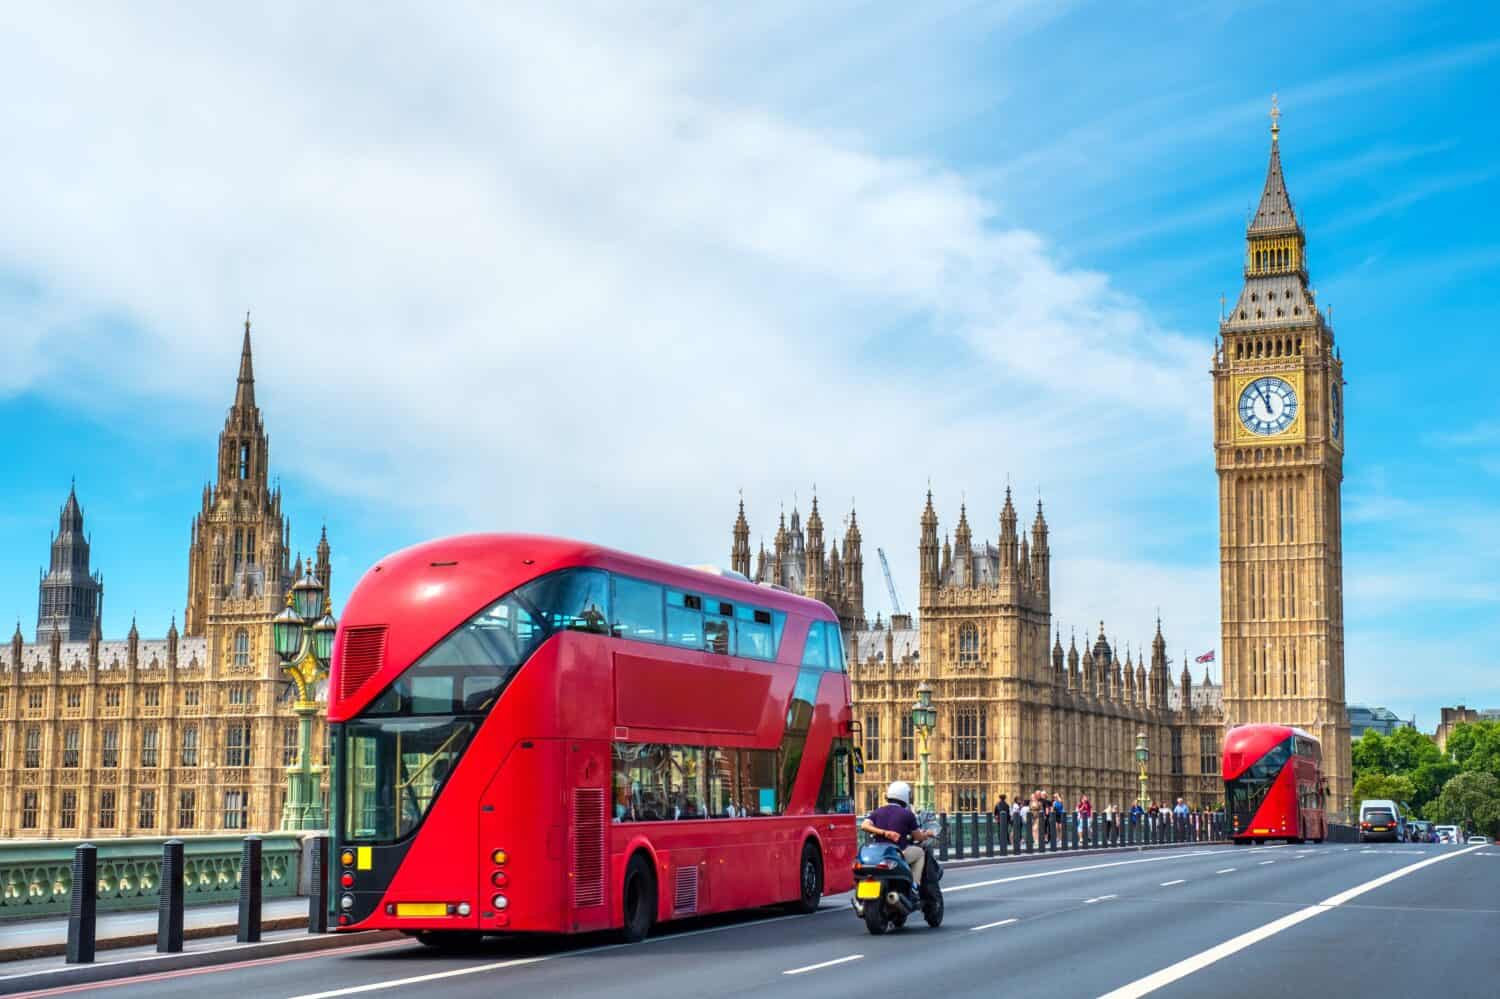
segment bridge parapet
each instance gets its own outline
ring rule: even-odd
[[[68,915],[73,851],[80,841],[60,840],[44,843],[34,840],[0,841],[0,920]],[[100,910],[154,909],[157,905],[163,845],[169,837],[138,837],[91,841],[97,844],[97,905]],[[239,866],[243,839],[241,835],[174,837],[184,842],[184,900],[187,905],[236,901],[239,896]],[[298,895],[305,833],[262,833],[261,878],[264,898]]]

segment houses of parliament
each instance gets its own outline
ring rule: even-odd
[[[256,399],[249,324],[247,319],[232,404],[219,437],[215,482],[204,487],[199,510],[188,526],[188,576],[182,629],[173,620],[161,638],[142,638],[134,621],[123,641],[101,637],[104,577],[91,569],[83,506],[73,488],[63,503],[47,569],[40,583],[35,642],[27,643],[19,625],[0,658],[0,838],[77,838],[119,835],[179,835],[278,828],[289,766],[296,760],[297,732],[290,685],[283,681],[271,643],[270,622],[305,567],[289,553],[290,524],[282,512],[282,496],[268,484],[268,439]],[[329,547],[325,530],[305,570],[330,583]],[[314,726],[314,761],[323,758],[323,726]]]
[[[921,745],[910,714],[922,683],[930,688],[938,723],[928,742],[930,779],[941,811],[983,811],[998,797],[1048,789],[1072,804],[1086,792],[1096,807],[1128,807],[1138,794],[1135,736],[1145,733],[1149,750],[1148,795],[1211,807],[1223,799],[1219,751],[1226,728],[1256,722],[1296,725],[1322,743],[1331,812],[1348,814],[1351,796],[1351,749],[1344,699],[1340,493],[1342,476],[1342,361],[1335,348],[1331,323],[1319,313],[1308,278],[1305,236],[1284,181],[1279,144],[1279,113],[1273,105],[1270,156],[1261,197],[1247,228],[1242,292],[1220,325],[1211,362],[1215,466],[1219,481],[1223,684],[1194,683],[1186,662],[1175,679],[1160,618],[1147,651],[1122,655],[1101,624],[1094,640],[1064,639],[1052,616],[1051,537],[1041,504],[1025,529],[1007,489],[999,514],[997,543],[979,540],[962,506],[951,534],[942,534],[930,491],[918,517],[919,606],[916,614],[868,623],[863,606],[861,536],[852,511],[845,537],[824,549],[822,521],[815,500],[803,534],[798,513],[778,525],[772,552],[762,549],[753,568],[743,501],[732,531],[731,566],[751,578],[823,600],[838,614],[846,634],[852,698],[867,768],[858,782],[859,807],[874,808],[892,779],[918,783]]]

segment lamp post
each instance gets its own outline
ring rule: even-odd
[[[1143,732],[1139,732],[1136,738],[1135,755],[1139,768],[1139,795],[1138,802],[1143,810],[1148,806],[1147,790],[1147,763],[1149,759],[1149,750],[1147,746],[1147,735]]]
[[[333,641],[337,625],[331,614],[331,604],[318,577],[309,572],[293,584],[288,594],[286,608],[272,620],[273,643],[282,669],[296,687],[297,699],[293,706],[299,725],[297,759],[288,769],[288,788],[280,826],[285,830],[324,829],[327,824],[319,791],[321,768],[312,762],[312,724],[319,711],[316,695],[317,682],[327,676]]]
[[[920,782],[921,790],[919,810],[934,810],[933,793],[929,777],[929,738],[936,725],[936,711],[931,702],[932,691],[927,682],[923,681],[918,688],[918,699],[911,709],[913,727],[920,740]]]

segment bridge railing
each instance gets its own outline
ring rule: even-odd
[[[0,920],[68,915],[76,841],[0,841]],[[150,909],[157,907],[165,837],[140,837],[96,841],[95,904],[100,911]],[[184,901],[186,905],[236,901],[239,897],[243,837],[236,835],[179,837],[183,844],[182,877]],[[304,833],[269,833],[261,835],[260,872],[261,892],[267,898],[299,895]]]
[[[1223,813],[1203,811],[1179,817],[1166,812],[1155,815],[1101,814],[1083,815],[1073,812],[1028,815],[1023,821],[1004,813],[937,813],[942,835],[937,846],[940,860],[1000,857],[1021,854],[1085,851],[1096,849],[1225,841],[1230,837]]]

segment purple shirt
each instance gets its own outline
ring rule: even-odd
[[[900,833],[901,837],[897,845],[903,849],[911,845],[911,833],[919,830],[920,826],[914,813],[907,807],[899,804],[889,803],[876,809],[870,814],[869,819],[878,829]]]

